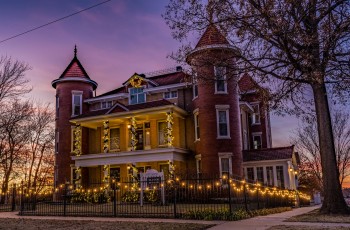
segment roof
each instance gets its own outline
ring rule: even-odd
[[[240,79],[238,83],[239,88],[242,93],[258,89],[259,88],[261,88],[255,81],[248,73],[245,73]]]
[[[206,46],[222,44],[229,45],[229,43],[226,38],[219,30],[214,24],[210,24],[205,31],[199,40],[195,48],[203,47]]]
[[[148,102],[137,104],[129,105],[125,105],[117,101],[115,105],[111,108],[104,109],[95,111],[91,111],[84,114],[82,114],[71,119],[76,119],[90,117],[102,115],[104,115],[116,113],[128,111],[132,111],[145,109],[149,108],[158,107],[169,105],[173,105],[174,104],[169,101],[164,99],[161,100]]]
[[[59,78],[72,77],[81,77],[85,78],[90,79],[90,78],[87,73],[78,59],[76,54],[70,63],[64,71]]]
[[[260,149],[252,150],[243,150],[243,162],[256,161],[272,160],[291,159],[293,156],[294,148],[293,144],[292,146],[283,147],[275,148]]]
[[[184,72],[180,71],[179,72],[175,72],[147,78],[144,79],[149,79],[159,85],[157,86],[169,85],[183,82],[186,75]],[[122,86],[118,88],[102,94],[98,96],[94,97],[95,98],[111,95],[121,93],[128,93],[127,87],[126,86]]]

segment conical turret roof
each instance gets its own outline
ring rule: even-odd
[[[219,44],[229,45],[229,43],[226,38],[219,30],[214,24],[210,24],[205,31],[202,36],[199,40],[195,48],[198,48],[213,45],[221,45]]]

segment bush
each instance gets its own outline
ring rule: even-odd
[[[89,192],[81,192],[73,191],[71,195],[71,203],[85,203],[83,202],[92,203],[107,203],[111,201],[111,198],[107,191]]]

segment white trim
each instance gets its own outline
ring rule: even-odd
[[[118,106],[125,110],[125,111],[129,111],[130,110],[118,102],[114,104],[110,109],[111,110],[108,110],[106,114],[108,114],[114,109]]]
[[[85,99],[84,102],[98,102],[103,100],[114,99],[122,99],[130,97],[128,93],[117,93],[119,94],[114,94],[100,97],[98,96],[95,98],[93,98]]]
[[[199,141],[200,139],[200,133],[197,132],[198,128],[199,128],[200,131],[199,115],[199,110],[198,108],[193,111],[194,119],[195,137],[195,141]]]
[[[240,101],[239,104],[240,108],[251,114],[254,113],[254,109],[252,107],[248,102],[244,101]]]
[[[84,82],[89,83],[93,85],[93,90],[95,90],[96,89],[98,85],[97,82],[93,81],[93,80],[81,77],[63,77],[65,78],[60,78],[52,81],[51,84],[54,88],[56,88],[56,84],[59,83],[69,81],[73,81]]]
[[[168,90],[173,90],[186,87],[189,84],[185,83],[175,83],[177,84],[172,84],[161,86],[149,88],[147,88],[143,91],[145,92],[160,92]]]
[[[216,110],[216,114],[217,132],[217,139],[231,139],[230,134],[230,129],[229,114],[229,110],[230,106],[228,105],[215,105]],[[226,119],[227,131],[227,135],[220,135],[219,115],[219,112],[225,112],[226,114]]]
[[[229,175],[233,174],[232,173],[232,157],[233,153],[231,152],[220,152],[218,153],[219,159],[219,170],[221,177],[222,175],[222,163],[221,161],[224,157],[224,159],[228,159],[229,161]]]
[[[170,161],[168,160],[177,161],[186,161],[186,156],[189,152],[187,150],[179,148],[159,148],[157,149],[146,150],[130,151],[121,152],[113,153],[103,153],[82,155],[78,157],[76,156],[71,156],[71,159],[75,161],[75,165],[81,167],[85,167],[103,165],[109,164],[107,165],[129,164],[131,161],[132,163],[145,162]]]

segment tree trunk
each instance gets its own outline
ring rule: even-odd
[[[340,214],[345,214],[350,212],[342,194],[342,190],[339,179],[339,171],[337,166],[333,135],[329,108],[326,88],[324,83],[312,85],[314,97],[317,119],[317,124],[319,136],[320,150],[322,169],[323,178],[324,200],[320,212],[326,214],[332,213],[333,214],[339,213]]]

